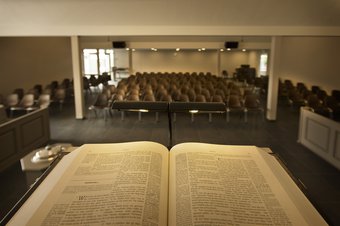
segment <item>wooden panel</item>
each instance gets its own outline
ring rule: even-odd
[[[339,169],[340,169],[340,123],[310,111],[306,108],[302,108],[300,116],[299,141],[303,145],[305,146],[313,152],[321,157]]]
[[[25,123],[21,126],[21,131],[22,141],[23,147],[24,147],[28,146],[42,138],[44,135],[44,122],[42,117],[40,117],[35,119],[34,119]]]
[[[15,154],[17,151],[17,146],[16,141],[15,130],[13,129],[9,130],[4,132],[5,133],[0,134],[0,141],[1,147],[0,156],[0,160],[4,159],[10,156]]]
[[[44,145],[46,145],[50,138],[49,117],[48,113],[48,109],[40,109],[9,121],[0,125],[0,172],[12,164],[18,161],[23,157],[35,149]]]
[[[319,122],[309,118],[307,118],[306,125],[306,130],[305,139],[313,145],[325,152],[328,152],[330,131],[330,128],[320,123]]]

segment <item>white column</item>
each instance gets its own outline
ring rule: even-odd
[[[280,64],[280,53],[281,43],[282,37],[273,36],[271,42],[271,48],[269,58],[269,77],[268,86],[267,107],[266,116],[268,120],[276,120],[277,115],[278,93],[279,78]]]
[[[78,119],[84,119],[85,117],[85,105],[83,91],[83,80],[81,70],[80,55],[79,44],[79,40],[78,36],[71,36],[71,47],[72,57],[73,77],[74,90],[75,106],[75,118]]]

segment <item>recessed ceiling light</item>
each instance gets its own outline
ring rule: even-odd
[[[198,49],[199,52],[203,50],[199,49]]]
[[[220,51],[223,52],[225,50],[221,48]]]
[[[247,49],[242,49],[243,52],[247,51],[245,50]]]
[[[133,52],[137,50],[133,49],[132,49]]]
[[[126,48],[127,51],[129,51],[129,48]]]
[[[203,48],[202,47],[202,51],[205,51],[207,49]]]
[[[176,51],[180,51],[180,48],[176,48]]]
[[[227,51],[231,51],[231,49],[229,48],[227,48]]]

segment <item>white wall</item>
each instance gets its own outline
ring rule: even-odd
[[[330,95],[331,89],[340,89],[340,37],[283,37],[282,41],[280,61],[280,69],[279,76],[283,79],[290,79],[294,82],[304,82],[307,86],[318,85],[325,89]]]
[[[34,38],[6,38],[2,37],[0,41],[0,94],[5,96],[10,93],[16,88],[22,88],[26,91],[31,88],[36,84],[41,84],[44,86],[54,80],[61,82],[64,78],[72,78],[72,65],[70,43],[70,38],[63,37],[43,38],[36,37]]]
[[[230,51],[225,51],[221,53],[221,70],[227,70],[228,74],[231,75],[234,73],[236,68],[239,68],[241,64],[249,64],[251,68],[252,67],[256,68],[256,70],[259,66],[259,51],[249,51],[243,52],[239,50],[234,50]]]
[[[132,53],[133,63],[133,71],[135,72],[139,71],[140,72],[210,72],[217,75],[217,50],[208,50],[200,52],[196,50],[182,50],[178,52],[174,50],[160,50],[156,52],[149,50],[137,50]]]
[[[129,52],[124,49],[114,49],[114,66],[118,68],[129,68]]]

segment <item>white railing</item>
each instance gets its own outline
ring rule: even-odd
[[[300,116],[299,135],[298,142],[300,143],[330,163],[337,168],[340,169],[340,123],[315,113],[311,111],[306,107],[302,107],[300,110]]]

